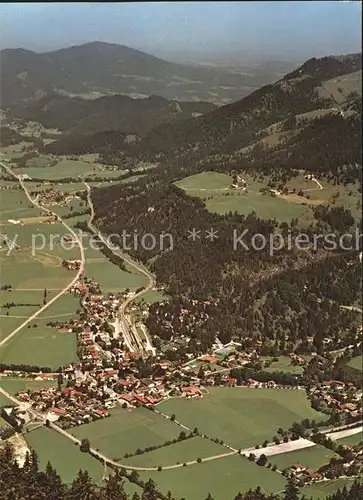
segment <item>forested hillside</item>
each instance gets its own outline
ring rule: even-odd
[[[144,481],[140,480],[136,471],[127,472],[121,469],[118,473],[105,479],[105,486],[96,486],[86,471],[80,471],[71,485],[64,484],[57,472],[48,461],[45,471],[39,470],[38,455],[34,452],[27,455],[24,467],[20,468],[14,459],[13,452],[10,446],[5,446],[0,452],[0,500],[21,500],[26,497],[32,500],[175,500],[171,493],[165,495],[159,492],[153,480]],[[265,494],[259,488],[242,494],[238,492],[233,500],[293,500],[298,498],[299,489],[290,481],[281,495]],[[355,482],[348,491],[346,487],[325,499],[327,500],[356,500],[362,496],[363,489],[359,482]],[[126,494],[124,485],[128,482],[132,482],[139,487],[140,493]],[[206,500],[213,500],[211,493]]]
[[[136,232],[157,235],[168,233],[172,235],[174,246],[169,250],[156,245],[153,250],[131,249],[131,254],[148,264],[156,276],[157,285],[164,287],[171,300],[151,305],[147,325],[151,334],[166,339],[186,334],[192,338],[186,350],[192,352],[205,352],[217,337],[225,343],[233,339],[243,342],[262,342],[268,354],[278,353],[324,351],[326,339],[344,345],[357,333],[357,313],[340,307],[359,300],[361,291],[359,245],[353,241],[352,251],[323,246],[322,240],[333,231],[337,239],[346,232],[354,233],[358,224],[348,210],[315,206],[310,222],[304,230],[311,243],[318,233],[322,239],[311,248],[283,248],[274,254],[268,245],[257,251],[252,247],[256,233],[263,236],[267,241],[278,234],[295,238],[302,230],[296,217],[282,223],[273,218],[262,218],[252,211],[248,216],[231,211],[223,215],[209,211],[203,199],[191,197],[172,183],[190,175],[207,170],[246,174],[269,181],[270,188],[282,186],[301,172],[310,172],[337,186],[361,181],[361,154],[359,138],[361,131],[360,98],[351,96],[341,108],[311,116],[311,110],[332,105],[332,101],[318,98],[317,88],[321,79],[351,72],[361,63],[358,55],[339,59],[310,60],[297,73],[308,72],[299,79],[294,72],[272,87],[266,87],[237,103],[217,110],[197,120],[203,129],[193,126],[193,144],[200,143],[199,131],[204,138],[200,149],[189,151],[189,138],[185,144],[190,153],[179,156],[172,147],[167,159],[161,155],[159,166],[131,185],[115,185],[106,189],[93,189],[92,194],[98,225],[104,233]],[[271,124],[283,136],[272,145],[262,142],[272,131],[265,127]],[[116,161],[117,153],[112,148],[101,154],[102,161]],[[141,150],[152,134],[137,143],[138,152],[147,158],[147,150]],[[189,236],[194,227],[203,235],[192,242]],[[205,237],[212,228],[218,236],[213,241]],[[240,133],[228,132],[233,120]],[[238,244],[238,236],[246,231],[242,244]],[[178,130],[189,130],[183,121]],[[234,151],[226,154],[227,146]]]
[[[20,104],[9,109],[7,114],[9,118],[40,122],[45,128],[58,129],[66,133],[91,134],[102,131],[109,131],[118,130],[132,134],[143,135],[160,124],[190,118],[195,114],[200,115],[216,109],[214,104],[206,102],[184,102],[170,101],[161,97],[153,96],[142,99],[136,99],[123,95],[106,96],[95,99],[72,98],[64,95],[55,94],[27,104]]]

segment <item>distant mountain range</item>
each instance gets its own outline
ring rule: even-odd
[[[318,139],[320,149],[323,145],[324,134],[332,128],[332,133],[326,137],[326,144],[333,146],[336,142],[336,134],[339,133],[346,144],[352,143],[349,134],[355,137],[360,125],[356,119],[360,110],[362,75],[361,68],[362,62],[361,53],[345,56],[334,56],[317,59],[313,58],[274,84],[265,86],[238,101],[205,113],[201,116],[178,121],[174,120],[154,127],[142,137],[129,143],[126,136],[111,131],[90,135],[64,135],[60,139],[45,146],[47,152],[57,154],[65,154],[102,153],[105,163],[116,164],[123,161],[123,155],[134,157],[165,159],[168,166],[173,162],[184,162],[183,158],[188,158],[187,164],[204,163],[210,161],[223,164],[224,161],[245,161],[245,150],[252,147],[265,144],[264,139],[271,136],[281,157],[279,162],[283,163],[288,154],[290,146],[300,149],[300,134],[305,127],[316,127],[309,132],[314,140]],[[336,116],[341,110],[346,118],[337,120]],[[126,134],[131,131],[124,128],[121,133]],[[342,154],[348,153],[347,148],[343,148]],[[319,121],[314,123],[313,118]],[[307,144],[305,138],[303,144]]]
[[[252,71],[242,72],[213,67],[174,64],[137,50],[125,46],[100,42],[94,42],[41,54],[23,49],[5,49],[0,52],[1,68],[1,106],[6,107],[30,99],[38,99],[57,92],[73,96],[97,97],[104,95],[124,93],[133,97],[157,95],[170,99],[191,101],[196,100],[205,100],[222,104],[238,99],[267,83],[271,83],[278,78],[279,70],[267,67],[260,67]]]
[[[152,130],[146,137],[144,142],[164,152],[173,151],[173,154],[194,151],[196,156],[202,157],[208,154],[230,152],[247,145],[255,140],[265,128],[295,115],[321,109],[338,107],[355,93],[361,96],[362,90],[362,54],[352,54],[344,56],[331,56],[318,59],[313,58],[272,85],[266,85],[242,99],[217,109],[196,119],[191,119],[166,126],[162,125]]]

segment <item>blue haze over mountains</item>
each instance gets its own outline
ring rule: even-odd
[[[98,40],[126,45],[175,62],[262,62],[273,59],[301,62],[311,57],[357,52],[361,50],[361,2],[301,2],[221,2],[99,3],[53,4],[25,3],[9,3],[0,5],[1,31],[1,48],[14,48],[21,47],[38,52],[44,52]]]

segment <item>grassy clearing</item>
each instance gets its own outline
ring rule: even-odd
[[[353,484],[354,480],[355,479],[344,478],[338,479],[317,483],[311,486],[307,486],[301,489],[301,493],[305,495],[307,498],[311,498],[314,500],[323,500],[328,496],[334,493],[345,486],[348,488]]]
[[[185,178],[182,180],[175,183],[177,186],[186,191],[199,191],[218,190],[222,189],[227,190],[231,186],[232,182],[232,177],[226,174],[215,172],[202,172],[202,173],[193,175]]]
[[[281,356],[280,355],[277,362],[272,362],[270,366],[266,368],[264,368],[264,371],[270,372],[281,371],[288,373],[296,374],[300,374],[304,371],[302,366],[295,366],[291,364],[291,360],[289,357]],[[263,360],[270,360],[273,358],[269,357],[262,357]]]
[[[260,189],[268,185],[253,180],[247,176],[243,175],[248,184],[247,192],[230,188],[233,181],[231,176],[215,172],[203,172],[203,173],[190,176],[176,183],[177,186],[183,189],[191,196],[196,196],[202,198],[205,202],[206,206],[209,211],[221,214],[225,214],[231,211],[246,215],[254,211],[260,217],[265,219],[274,218],[280,222],[285,221],[289,221],[293,218],[301,216],[308,208],[298,204],[289,202],[281,198],[268,195],[261,193]]]
[[[358,92],[361,96],[362,90],[362,70],[360,70],[355,72],[333,78],[322,83],[319,92],[322,98],[326,98],[333,97],[334,100],[339,104],[343,103],[351,92]]]
[[[94,278],[101,286],[103,292],[119,292],[127,289],[134,290],[146,284],[147,280],[145,276],[139,273],[135,272],[134,268],[126,266],[131,272],[124,271],[112,263],[97,249],[91,248],[88,236],[84,236],[84,240],[86,261],[85,273],[88,278]]]
[[[1,152],[5,157],[10,159],[12,158],[19,157],[25,154],[25,148],[32,146],[32,144],[33,143],[24,141],[22,142],[17,144],[4,147],[1,148]]]
[[[195,437],[160,449],[135,456],[123,461],[126,464],[144,467],[151,467],[166,466],[196,460],[200,457],[201,458],[222,454],[226,452],[226,448],[222,446],[200,437]]]
[[[38,452],[40,463],[40,468],[44,469],[49,461],[60,475],[65,483],[69,484],[76,478],[79,469],[87,470],[96,483],[100,484],[102,480],[103,470],[103,465],[86,453],[80,452],[78,446],[74,445],[71,441],[52,430],[43,427],[26,434],[26,440],[31,448]]]
[[[90,438],[92,448],[97,448],[106,455],[122,462],[126,453],[135,453],[138,448],[143,449],[150,446],[160,445],[167,441],[178,437],[180,429],[177,425],[150,411],[142,408],[135,410],[126,410],[119,408],[113,410],[111,417],[95,422],[75,428],[71,432],[76,436],[80,438],[86,437]]]
[[[0,417],[0,429],[5,427],[9,427],[9,425],[4,419]]]
[[[283,199],[278,197],[273,197],[267,194],[249,191],[246,195],[239,190],[227,196],[220,194],[216,195],[211,199],[206,201],[206,206],[209,211],[221,214],[225,214],[230,212],[236,212],[246,216],[252,212],[256,212],[257,216],[264,219],[275,219],[279,222],[289,222],[293,218],[299,217],[303,214],[305,210],[304,206],[293,203],[289,203]]]
[[[160,405],[160,410],[170,415],[174,413],[179,421],[192,429],[196,427],[203,433],[210,437],[222,439],[228,444],[237,448],[244,448],[260,444],[266,439],[271,440],[279,427],[288,428],[294,422],[306,418],[321,420],[327,417],[312,409],[304,391],[300,390],[272,389],[254,389],[242,388],[209,388],[209,394],[202,399],[194,400],[186,400],[178,398],[172,399]]]
[[[358,356],[353,358],[348,362],[348,366],[349,366],[357,370],[362,371],[363,369],[363,356]]]
[[[290,452],[269,457],[270,462],[276,465],[279,470],[283,470],[288,468],[295,464],[301,464],[314,470],[317,470],[324,465],[328,464],[331,458],[339,458],[338,455],[322,446],[312,446],[314,447],[296,451]]]
[[[363,441],[363,437],[362,433],[358,433],[347,437],[336,440],[337,444],[339,445],[354,446],[358,444]]]
[[[75,178],[81,175],[93,174],[96,168],[88,163],[76,160],[62,159],[54,166],[49,168],[45,167],[30,166],[25,168],[16,168],[16,174],[26,174],[33,178],[49,180],[60,179],[68,177]],[[38,158],[35,163],[39,162]]]
[[[281,475],[266,468],[262,468],[250,462],[246,458],[238,456],[229,457],[186,467],[158,472],[150,472],[140,473],[141,477],[145,480],[150,477],[157,483],[161,491],[166,494],[170,490],[174,496],[186,498],[189,500],[199,500],[208,496],[208,492],[212,494],[215,500],[224,500],[235,497],[239,491],[244,492],[251,488],[254,489],[260,485],[262,492],[275,492],[283,490],[285,485],[285,480]]]
[[[138,174],[140,175],[136,175],[120,180],[114,180],[100,182],[96,181],[87,182],[91,188],[96,187],[106,187],[120,183],[129,183],[134,182],[141,178],[145,176],[147,174]]]

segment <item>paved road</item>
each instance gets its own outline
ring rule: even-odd
[[[143,265],[136,262],[130,258],[130,257],[114,247],[92,222],[95,216],[94,208],[91,196],[91,188],[85,181],[84,183],[87,189],[87,200],[91,213],[88,222],[88,226],[91,231],[98,236],[103,243],[117,256],[122,258],[127,263],[146,277],[148,281],[146,286],[140,291],[134,295],[126,299],[121,305],[119,311],[119,316],[121,325],[121,329],[124,333],[126,344],[131,351],[133,350],[132,345],[134,340],[136,345],[136,349],[143,353],[145,349],[136,329],[131,327],[125,313],[126,309],[132,302],[146,294],[148,292],[152,290],[155,285],[154,277]]]
[[[318,188],[314,188],[304,189],[304,192],[309,191],[323,190],[324,188],[320,182],[314,177],[310,179],[315,182],[317,184]]]
[[[340,308],[349,310],[354,311],[359,313],[363,313],[363,312],[362,308],[355,306],[340,306]]]
[[[242,449],[240,453],[246,455],[253,452],[257,457],[263,454],[269,456],[276,455],[309,447],[317,446],[314,442],[301,438],[299,440],[282,443],[278,445],[274,445],[259,449],[251,448]],[[101,453],[91,448],[92,453],[108,465],[112,465],[117,468],[123,468],[128,470],[145,471],[155,471],[159,467],[140,467],[113,461]],[[13,402],[18,405],[27,406],[29,413],[39,420],[45,423],[45,417],[41,414],[31,409],[31,408],[0,387],[0,394],[2,394]],[[337,439],[362,432],[362,426],[358,428],[347,429],[346,431],[337,431],[327,434],[330,438]],[[80,440],[65,430],[62,429],[54,423],[50,423],[50,428],[79,445],[82,444]],[[238,451],[226,445],[231,451],[209,457],[203,458],[203,461],[211,461],[224,458],[238,453]],[[165,466],[164,465],[163,470],[173,469],[183,467],[183,463]],[[186,462],[189,465],[198,464],[197,460]],[[175,422],[184,429],[191,430],[179,422]],[[164,416],[170,419],[170,416],[166,415],[161,412],[157,412]]]
[[[343,438],[360,433],[362,437],[362,441],[363,439],[363,426],[359,427],[353,428],[352,429],[348,429],[326,433],[327,436],[333,440],[335,440]]]
[[[123,468],[127,470],[146,471],[156,471],[159,467],[142,467],[129,465],[114,461],[91,447],[90,452],[108,465],[111,465],[117,468]],[[29,406],[12,395],[0,387],[0,394],[2,394],[17,405],[26,406],[28,411],[35,419],[40,420],[45,424],[45,416],[33,410]],[[81,440],[77,438],[65,430],[55,424],[50,421],[49,426],[52,429],[78,445],[81,445]],[[235,451],[205,458],[203,461],[209,461],[214,460],[232,455],[236,453]],[[183,463],[163,467],[164,470],[183,467]],[[198,464],[197,460],[187,462],[187,465]]]
[[[0,346],[2,346],[6,343],[28,324],[37,317],[62,296],[78,281],[84,272],[85,258],[82,242],[80,241],[76,232],[54,212],[53,212],[48,209],[41,206],[34,200],[30,196],[28,191],[23,182],[8,166],[1,162],[0,164],[7,172],[18,180],[30,203],[31,203],[37,208],[48,213],[51,213],[58,218],[58,219],[75,239],[77,242],[80,249],[81,257],[81,265],[76,275],[70,283],[38,310],[18,327],[10,333],[10,334],[0,341]]]
[[[258,457],[263,454],[270,456],[289,452],[316,446],[316,443],[307,439],[301,438],[300,439],[286,443],[282,443],[277,445],[268,446],[264,448],[260,448],[257,450],[254,448],[249,448],[241,451],[242,454],[246,454],[253,453]],[[328,437],[334,440],[340,439],[346,437],[357,434],[362,433],[363,427],[358,427],[342,430],[336,430],[340,428],[338,428],[331,432],[324,432]]]

